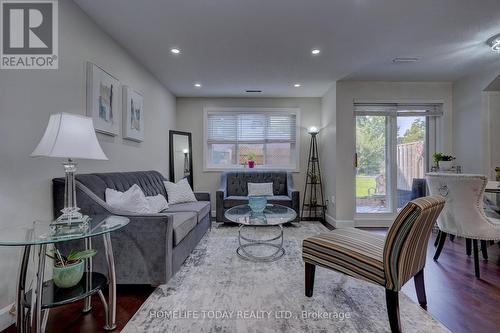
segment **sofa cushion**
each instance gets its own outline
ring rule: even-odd
[[[197,220],[196,213],[192,212],[180,212],[178,213],[172,214],[173,218],[173,242],[174,246],[177,246],[189,233],[197,224]]]
[[[183,212],[193,212],[197,214],[197,222],[199,222],[208,214],[210,214],[210,201],[197,201],[195,202],[173,204],[169,205],[169,208],[165,211],[166,213]]]
[[[240,205],[248,204],[248,197],[246,196],[228,196],[224,201],[223,206],[224,204],[224,208],[230,208],[235,206]],[[268,203],[273,204],[277,204],[289,207],[291,207],[292,202],[290,198],[290,197],[282,195],[274,195],[276,196],[271,196],[267,197]]]

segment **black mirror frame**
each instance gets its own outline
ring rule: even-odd
[[[190,132],[186,132],[174,130],[170,130],[169,133],[169,179],[171,182],[175,182],[174,167],[174,154],[173,139],[174,135],[182,135],[188,137],[189,153],[189,158],[190,176],[188,177],[188,181],[192,189],[194,190],[193,183],[193,175],[192,142],[192,137]]]

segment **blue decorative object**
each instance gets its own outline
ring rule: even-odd
[[[266,196],[250,196],[249,199],[249,205],[252,211],[256,213],[262,213],[266,207],[267,203],[267,199]]]

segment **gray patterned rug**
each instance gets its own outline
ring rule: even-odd
[[[276,262],[266,263],[256,263],[243,260],[236,255],[238,228],[216,225],[208,232],[177,274],[168,283],[157,288],[128,323],[122,332],[194,332],[198,333],[233,332],[390,332],[386,311],[384,289],[380,287],[322,268],[317,268],[313,298],[304,297],[304,269],[301,257],[301,243],[304,238],[327,230],[322,224],[311,222],[303,222],[290,227],[285,227],[285,256]],[[446,328],[405,295],[400,292],[400,307],[403,332],[448,332]],[[271,230],[266,228],[258,228],[250,231],[261,237],[265,238]]]

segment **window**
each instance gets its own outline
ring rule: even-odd
[[[246,165],[249,156],[255,157],[256,168],[273,168],[296,169],[298,164],[298,142],[297,119],[300,112],[296,109],[255,109],[251,108],[239,109],[205,109],[205,169],[210,170],[242,168]]]

